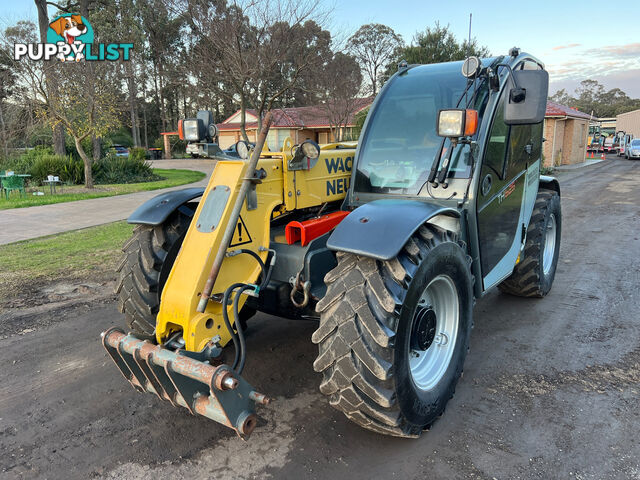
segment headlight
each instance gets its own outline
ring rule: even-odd
[[[478,114],[476,110],[468,109],[448,109],[438,111],[437,132],[438,136],[454,138],[458,138],[464,136],[470,136],[476,133],[478,126]]]
[[[185,119],[183,122],[184,139],[188,141],[196,141],[200,139],[199,136],[198,119]]]

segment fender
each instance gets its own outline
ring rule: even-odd
[[[561,195],[560,191],[560,187],[559,183],[555,177],[543,175],[540,175],[539,186],[547,189],[552,190],[557,192],[559,196]]]
[[[184,204],[203,195],[205,187],[193,187],[188,189],[175,190],[160,194],[147,201],[141,205],[128,217],[127,222],[130,224],[141,224],[154,226],[163,223],[170,214]]]
[[[390,260],[396,256],[417,229],[431,218],[440,214],[445,214],[459,217],[459,212],[455,209],[417,201],[385,199],[370,202],[357,208],[341,221],[335,229],[327,241],[327,246],[330,250],[348,252],[380,260]]]

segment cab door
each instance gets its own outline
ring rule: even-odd
[[[493,118],[482,166],[476,206],[477,211],[478,234],[480,245],[480,262],[485,290],[496,284],[512,272],[524,234],[521,209],[523,202],[527,169],[533,152],[532,125],[518,125],[510,126],[504,123],[504,104],[508,89],[504,89]]]

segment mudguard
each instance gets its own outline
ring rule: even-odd
[[[395,257],[413,234],[421,225],[436,215],[445,214],[459,217],[459,213],[456,209],[412,200],[402,200],[384,199],[374,201],[361,206],[349,214],[335,229],[327,241],[327,247],[334,251],[342,251],[373,258],[380,260],[389,260]]]
[[[555,177],[543,175],[540,175],[539,183],[540,187],[552,190],[557,192],[560,197],[561,196],[559,183]]]
[[[127,222],[131,224],[141,224],[154,226],[163,223],[169,215],[183,204],[203,195],[205,187],[193,187],[164,193],[154,197],[141,205],[128,217]]]

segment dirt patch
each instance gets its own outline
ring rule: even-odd
[[[13,335],[30,333],[36,329],[64,319],[66,314],[60,313],[77,306],[108,302],[115,300],[114,288],[116,280],[110,275],[100,280],[72,279],[59,280],[52,283],[42,280],[27,285],[23,285],[19,292],[4,301],[0,308],[0,330],[2,334],[0,338],[6,338]]]
[[[591,365],[579,371],[559,371],[546,375],[534,375],[520,374],[508,376],[504,375],[500,377],[496,383],[486,389],[491,393],[504,393],[513,398],[522,398],[529,399],[534,397],[548,394],[560,388],[571,388],[586,392],[595,392],[603,394],[611,390],[623,392],[628,389],[636,396],[640,391],[640,347],[626,355],[618,363],[607,365]]]
[[[144,479],[157,476],[178,479],[189,479],[201,476],[212,478],[269,478],[273,476],[264,471],[266,466],[277,469],[283,467],[288,461],[288,456],[293,447],[296,437],[295,418],[306,416],[313,412],[313,403],[317,398],[316,392],[305,392],[290,398],[278,397],[273,403],[277,408],[272,407],[261,411],[263,418],[259,427],[252,435],[250,441],[244,441],[238,437],[225,438],[213,446],[202,450],[195,458],[177,462],[166,461],[156,466],[134,463],[124,464],[101,476],[101,478],[115,478]]]

